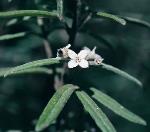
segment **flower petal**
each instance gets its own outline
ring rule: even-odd
[[[87,52],[91,52],[91,50],[87,47],[86,46],[82,48],[84,49],[82,50],[86,50]]]
[[[78,64],[78,62],[77,64],[75,60],[70,60],[68,63],[68,68],[73,68],[77,66]]]
[[[82,50],[78,53],[78,57],[82,58],[80,59],[85,59],[89,52],[88,50]]]
[[[87,60],[82,59],[80,63],[79,64],[80,67],[84,68],[88,68],[89,66],[89,64]]]
[[[95,55],[95,59],[103,59],[100,55],[96,54]]]
[[[76,59],[77,55],[73,50],[68,49],[68,56],[72,59]]]
[[[71,44],[68,44],[65,48],[69,49],[71,46]]]

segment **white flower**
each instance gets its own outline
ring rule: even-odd
[[[95,54],[96,47],[95,47],[91,50],[87,47],[82,48],[88,52],[87,58],[86,56],[86,60],[93,59],[95,58],[96,52]]]
[[[94,47],[91,51],[88,47],[84,47],[84,51],[85,49],[88,53],[87,58],[86,56],[86,60],[94,59],[94,63],[97,65],[101,64],[104,59],[99,55],[95,53],[96,47]]]
[[[96,65],[100,65],[104,59],[99,55],[97,54],[96,53],[94,61]]]
[[[60,55],[62,54],[63,59],[64,58],[67,58],[68,56],[68,51],[71,46],[69,43],[68,45],[62,48],[58,49],[57,56],[58,57],[62,56]],[[61,51],[62,53],[58,53]]]
[[[68,44],[68,45],[64,47],[68,49],[71,47],[71,44]]]
[[[87,57],[88,53],[86,50],[82,50],[77,54],[73,51],[72,50],[68,50],[68,55],[71,59],[68,63],[68,67],[71,68],[73,68],[79,65],[80,67],[84,68],[88,68],[89,67],[89,63],[88,62],[85,58]]]

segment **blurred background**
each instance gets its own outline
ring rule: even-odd
[[[92,18],[85,22],[84,21],[88,15],[98,11],[104,11],[122,16],[136,18],[145,21],[150,22],[150,0],[124,0],[117,1],[111,0],[107,1],[93,0],[81,0],[81,9],[80,16],[77,17],[79,22],[76,29],[70,29],[73,23],[75,15],[75,0],[64,0],[64,11],[65,19],[67,23],[61,22],[56,18],[42,18],[44,25],[41,27],[37,21],[37,17],[0,18],[0,35],[8,34],[12,34],[20,32],[26,32],[27,34],[22,37],[14,39],[0,41],[0,68],[16,66],[30,61],[47,58],[44,46],[45,38],[52,51],[52,57],[56,57],[57,49],[67,45],[70,41],[73,49],[78,52],[82,47],[86,46],[92,49],[95,45],[97,48],[97,53],[103,57],[105,63],[110,64],[123,70],[138,78],[143,84],[143,88],[141,88],[135,84],[113,73],[104,70],[99,67],[92,67],[89,69],[80,69],[79,67],[74,69],[67,69],[63,79],[64,79],[64,84],[71,83],[78,85],[84,90],[89,91],[88,89],[93,86],[103,91],[118,101],[127,108],[133,112],[139,115],[147,121],[148,125],[145,127],[131,123],[126,120],[121,118],[106,108],[100,105],[114,125],[118,132],[150,132],[150,47],[150,25],[146,25],[128,22],[126,26],[123,26],[116,22],[109,19],[100,18],[93,15]],[[59,75],[31,74],[19,75],[6,78],[0,77],[0,131],[20,130],[23,131],[33,131],[36,121],[49,100],[55,91],[54,88],[56,82]],[[84,112],[82,106],[74,94],[61,113],[56,123],[44,131],[51,132],[99,132],[99,130],[94,122],[88,114]],[[47,10],[51,11],[56,9],[56,0],[0,0],[0,11],[34,9]],[[62,66],[55,65],[51,68],[57,68]]]

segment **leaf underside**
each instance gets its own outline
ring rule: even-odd
[[[78,87],[71,84],[66,84],[68,85],[65,85],[59,88],[55,93],[48,103],[44,110],[40,116],[39,120],[38,121],[35,129],[36,131],[40,131],[44,129],[50,125],[53,124],[53,123],[56,119],[62,110],[65,105],[72,94]]]
[[[94,93],[92,97],[108,108],[113,111],[113,112],[126,119],[134,123],[140,124],[142,125],[146,125],[146,122],[140,117],[130,111],[124,107],[119,103],[115,100],[109,96],[105,94],[99,90],[95,89],[96,88],[91,88],[91,89]]]
[[[91,98],[83,91],[76,91],[76,94],[79,99],[83,105],[85,109],[90,115],[93,119],[98,127],[104,132],[116,132],[115,128],[114,127],[107,117],[103,112]]]

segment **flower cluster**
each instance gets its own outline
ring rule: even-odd
[[[102,63],[103,59],[101,56],[95,53],[96,47],[94,47],[91,51],[89,48],[85,47],[77,54],[72,50],[70,49],[71,45],[69,43],[68,45],[62,48],[58,49],[57,56],[58,57],[66,58],[70,58],[70,59],[68,63],[68,68],[73,68],[79,65],[80,67],[84,68],[88,68],[90,64],[99,65]]]

